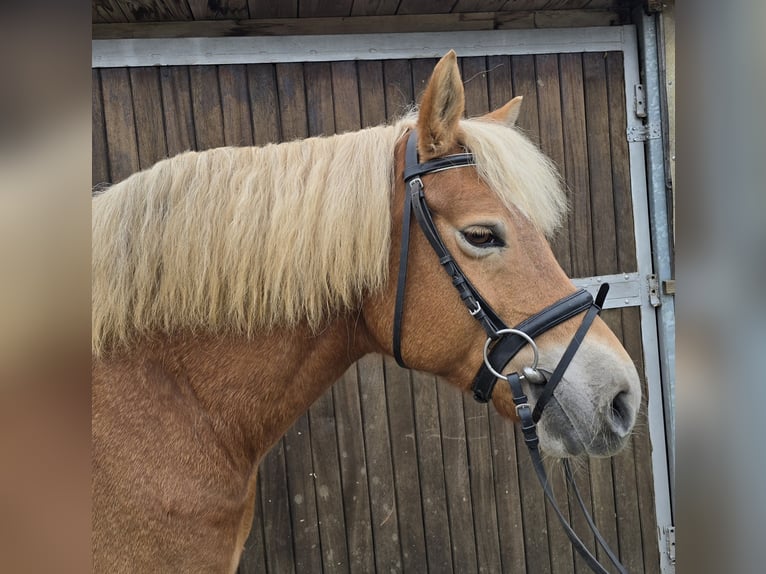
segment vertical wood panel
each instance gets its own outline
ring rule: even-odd
[[[594,241],[593,268],[596,274],[616,273],[618,269],[615,241],[615,228],[610,149],[608,136],[609,132],[605,68],[605,59],[602,53],[583,54],[583,75],[587,132],[593,136],[588,137],[588,157],[589,163],[592,233]],[[611,459],[592,459],[590,465],[590,470],[593,500],[593,517],[601,533],[612,548],[619,549],[615,517],[614,489]],[[603,318],[611,329],[620,336],[622,326],[620,314],[608,313]],[[609,559],[599,546],[597,556],[602,560]],[[602,137],[594,136],[603,133]]]
[[[215,66],[190,66],[190,86],[192,97],[192,105],[197,149],[202,150],[225,146],[225,140],[223,132],[223,117],[217,71]]]
[[[237,571],[237,574],[260,574],[267,571],[265,550],[266,542],[264,538],[264,532],[263,525],[264,513],[262,508],[261,487],[261,480],[257,480],[257,488],[255,506],[255,511],[250,533],[246,541]]]
[[[272,449],[264,459],[259,468],[259,480],[261,487],[260,510],[263,514],[263,534],[265,542],[265,560],[268,572],[291,573],[296,572],[293,550],[293,539],[289,500],[287,490],[288,476],[285,465],[285,442],[283,438]]]
[[[146,169],[161,159],[167,157],[167,148],[162,107],[160,102],[162,101],[158,68],[154,67],[130,68],[131,87],[136,125],[141,127],[137,132],[138,153],[141,169]]]
[[[447,502],[441,438],[441,428],[439,419],[437,391],[435,377],[418,371],[411,372],[415,413],[417,446],[422,497],[424,530],[426,549],[425,562],[430,572],[452,572],[451,539]]]
[[[311,446],[311,432],[308,414],[303,414],[285,435],[287,473],[290,479],[288,500],[291,509],[295,542],[295,563],[298,574],[308,571],[322,571],[322,554],[316,486],[316,476]],[[276,68],[276,74],[282,137],[286,140],[308,137],[303,67],[301,64],[279,64]]]
[[[160,72],[160,78],[162,93],[162,99],[168,154],[172,156],[185,151],[197,148],[194,130],[194,123],[191,99],[191,92],[188,67],[161,67]]]
[[[579,277],[594,274],[592,236],[590,223],[591,217],[590,209],[587,140],[581,54],[561,54],[559,59],[565,163],[565,178],[567,183],[571,208],[569,216],[570,245],[572,261],[572,275]],[[592,498],[589,477],[589,462],[574,472],[584,500],[588,508],[592,508]],[[590,548],[594,548],[595,540],[580,512],[575,509],[572,513],[572,524]],[[576,572],[587,572],[588,568],[578,554],[575,559]]]
[[[518,465],[522,463],[516,453],[516,427],[512,422],[500,416],[494,409],[490,409],[490,421],[495,493],[497,504],[497,515],[502,565],[505,572],[521,572],[525,570],[526,561],[523,531],[523,519],[521,510]],[[515,70],[512,66],[510,56],[494,56],[487,59],[489,109],[494,110],[505,104],[515,95],[525,94],[528,100],[531,93],[522,86],[515,85],[512,78]],[[522,109],[523,114],[526,104]]]
[[[91,184],[93,187],[109,182],[109,172],[106,134],[100,74],[95,68],[92,72],[92,180]]]
[[[375,565],[378,572],[401,571],[402,567],[394,476],[388,421],[383,364],[383,358],[378,355],[368,355],[358,361],[360,384],[362,388],[361,398],[364,426],[364,434],[368,467],[368,481],[373,529],[373,536],[375,552]]]
[[[253,0],[248,0],[249,14],[251,19],[291,18],[298,17],[298,0],[283,0],[275,1]]]
[[[252,116],[249,103],[248,80],[246,69],[244,65],[219,66],[218,73],[222,103],[222,113],[224,132],[224,139],[227,146],[253,146],[253,138],[251,120]]]
[[[465,421],[461,394],[446,382],[439,380],[437,391],[440,421],[442,432],[442,448],[445,471],[446,492],[448,504],[452,547],[453,568],[456,573],[476,571],[478,567],[474,532],[472,499],[471,495]]]
[[[253,140],[255,145],[260,146],[281,141],[280,114],[274,64],[255,64],[247,66],[247,72],[251,104]]]
[[[371,572],[375,570],[369,490],[367,481],[368,469],[365,451],[357,365],[352,365],[333,389],[337,422],[338,446],[340,453],[343,503],[349,559],[349,571],[358,573]]]
[[[111,182],[117,183],[140,169],[136,137],[136,131],[130,87],[130,82],[128,70],[124,68],[101,69],[101,77],[103,100],[104,118]]]
[[[488,407],[475,401],[470,394],[463,394],[470,472],[477,554],[479,572],[497,572],[502,569],[501,564],[494,482]],[[462,58],[462,76],[464,80],[466,115],[470,117],[482,115],[488,112],[487,73],[486,59],[482,57]]]
[[[558,57],[553,55],[534,56],[536,83],[539,87],[537,99],[541,149],[554,161],[563,177],[566,168],[564,147],[561,93],[559,74]],[[552,249],[563,269],[569,276],[573,276],[570,242],[570,231],[569,218],[567,217],[551,242]]]

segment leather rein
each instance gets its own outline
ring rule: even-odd
[[[510,329],[470,282],[450,253],[440,236],[425,198],[422,176],[449,169],[476,166],[473,154],[463,153],[441,157],[420,163],[417,151],[417,132],[413,129],[408,138],[405,156],[404,180],[406,189],[402,226],[402,237],[394,316],[393,351],[397,363],[406,369],[401,350],[402,322],[412,213],[452,282],[468,311],[483,327],[488,338],[484,348],[484,360],[472,384],[474,399],[482,403],[488,402],[498,378],[508,382],[521,424],[521,428],[535,471],[546,497],[557,515],[573,546],[593,571],[602,574],[610,573],[592,554],[570,526],[556,502],[543,465],[536,427],[567,367],[576,353],[592,323],[601,310],[609,288],[608,284],[602,285],[595,299],[585,290],[581,289],[547,307]],[[549,379],[537,368],[537,349],[534,338],[582,312],[586,312],[582,321]],[[563,464],[567,481],[572,486],[581,509],[598,542],[620,574],[628,573],[601,535],[587,510],[575,483],[569,463],[565,458]],[[500,372],[526,344],[530,344],[535,354],[534,365],[505,376]],[[526,378],[531,383],[544,384],[543,392],[532,409],[520,383]]]

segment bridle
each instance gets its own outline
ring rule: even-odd
[[[409,135],[406,148],[404,173],[405,195],[399,268],[394,316],[393,341],[393,353],[398,364],[406,368],[401,351],[401,339],[411,220],[412,213],[470,313],[483,327],[488,337],[484,347],[484,360],[474,379],[472,387],[475,400],[484,403],[488,402],[498,379],[506,380],[509,384],[522,432],[539,481],[547,498],[560,520],[574,547],[593,571],[602,574],[609,574],[607,570],[586,547],[566,520],[555,500],[541,457],[536,426],[569,364],[579,348],[588,330],[601,310],[609,288],[608,284],[603,284],[594,299],[587,291],[581,289],[561,299],[510,329],[470,282],[450,253],[440,236],[425,198],[422,176],[446,170],[477,165],[472,153],[462,153],[441,157],[420,163],[417,152],[417,131],[413,129]],[[536,368],[538,353],[534,338],[582,312],[586,314],[553,372],[547,380],[544,374]],[[573,488],[582,511],[598,542],[621,574],[628,573],[602,537],[587,510],[575,483],[567,459],[563,463],[567,481]],[[532,347],[534,354],[532,366],[507,375],[500,372],[527,343]],[[543,390],[533,409],[524,393],[521,382],[525,379],[534,384],[544,383]]]

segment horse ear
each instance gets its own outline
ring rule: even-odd
[[[418,148],[421,162],[446,154],[456,144],[458,137],[458,123],[464,112],[465,99],[463,86],[454,50],[450,50],[436,65],[421,100],[417,125],[419,137]]]
[[[500,108],[481,117],[481,119],[502,123],[510,127],[515,125],[519,115],[523,98],[523,96],[517,96]]]

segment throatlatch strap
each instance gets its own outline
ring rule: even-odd
[[[410,225],[411,203],[409,200],[409,194],[406,194],[407,198],[404,203],[404,209],[402,223],[403,229],[401,239],[400,257],[396,299],[395,304],[393,339],[393,352],[395,360],[402,368],[406,368],[401,352],[401,334],[403,311],[404,298],[408,263],[408,251],[410,232]]]

